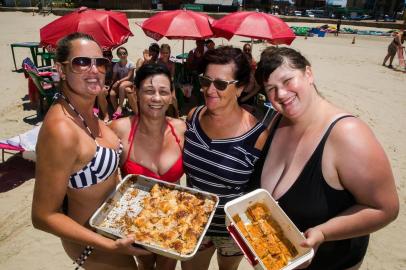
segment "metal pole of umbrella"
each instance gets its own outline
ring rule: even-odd
[[[184,45],[185,41],[183,38],[182,43],[182,58],[181,56],[182,60],[182,66],[184,63],[184,56],[183,58],[184,54]]]

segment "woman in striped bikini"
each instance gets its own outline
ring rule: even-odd
[[[250,177],[268,134],[265,127],[257,121],[255,117],[238,105],[238,98],[250,79],[250,65],[240,48],[220,47],[206,52],[203,57],[202,68],[205,72],[199,76],[200,84],[203,90],[205,105],[193,109],[189,114],[187,122],[187,130],[185,134],[184,159],[184,167],[189,186],[198,189],[214,193],[220,197],[220,202],[208,231],[197,254],[193,259],[182,263],[182,270],[198,270],[208,269],[209,263],[216,248],[219,270],[236,270],[242,258],[242,253],[228,233],[225,226],[225,214],[223,208],[226,202],[239,197],[247,192]]]
[[[61,40],[58,44],[56,55],[56,64],[61,80],[61,91],[45,117],[38,139],[37,148],[36,180],[32,208],[32,220],[34,227],[59,236],[62,240],[62,244],[68,256],[72,258],[77,265],[76,269],[82,266],[88,269],[138,269],[131,255],[148,254],[150,253],[132,246],[133,239],[129,237],[115,241],[104,237],[90,230],[88,224],[89,218],[115,188],[119,180],[117,171],[122,145],[118,137],[100,120],[93,114],[92,109],[96,97],[103,90],[105,74],[110,61],[103,57],[101,48],[89,35],[78,33],[74,33]]]

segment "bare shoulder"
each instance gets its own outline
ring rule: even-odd
[[[179,134],[183,134],[186,130],[186,124],[183,120],[169,117],[167,119]]]
[[[130,116],[132,117],[127,117],[116,119],[118,120],[114,120],[107,126],[112,129],[121,140],[123,138],[130,132],[131,128],[131,124],[135,116]]]
[[[356,117],[347,117],[338,121],[332,131],[329,138],[330,141],[339,148],[346,145],[352,146],[353,144],[361,145],[365,143],[378,143],[378,142],[370,127],[364,122],[360,119]]]
[[[194,113],[198,107],[193,107],[195,108],[192,108],[189,112],[187,116],[187,119],[189,122],[192,118]]]
[[[340,120],[333,129],[329,137],[324,150],[331,154],[333,164],[339,176],[341,184],[351,191],[355,188],[358,188],[365,184],[375,183],[393,178],[389,161],[387,156],[383,148],[371,130],[366,123],[359,119],[354,117],[349,117]]]
[[[47,145],[58,145],[58,148],[72,148],[72,146],[77,145],[79,140],[79,136],[72,127],[75,124],[68,118],[59,112],[54,114],[49,114],[44,121],[39,133],[38,142],[38,146]]]

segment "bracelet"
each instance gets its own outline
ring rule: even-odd
[[[82,265],[83,265],[94,249],[94,247],[90,246],[86,246],[86,247],[79,257],[73,262],[73,264],[77,264],[79,266],[75,267],[75,270],[79,270]]]

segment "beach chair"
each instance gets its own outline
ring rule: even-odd
[[[36,67],[29,58],[23,59],[23,68],[27,76],[31,79],[37,90],[39,94],[39,103],[37,107],[37,114],[39,117],[43,117],[50,106],[53,102],[53,98],[57,90],[56,83],[52,77],[54,73],[52,72],[51,67],[42,68],[40,69]],[[41,71],[46,69],[51,71]]]
[[[20,153],[24,152],[24,149],[20,146],[15,146],[6,142],[0,141],[0,147],[1,151],[2,161],[3,163],[5,160],[5,154],[9,154],[14,155],[12,154]]]
[[[8,139],[0,140],[0,147],[2,159],[3,163],[5,160],[5,154],[11,154],[11,155],[20,153],[24,158],[28,160],[35,161],[35,149],[39,131],[41,126],[39,125],[30,130],[26,132],[16,136]]]

